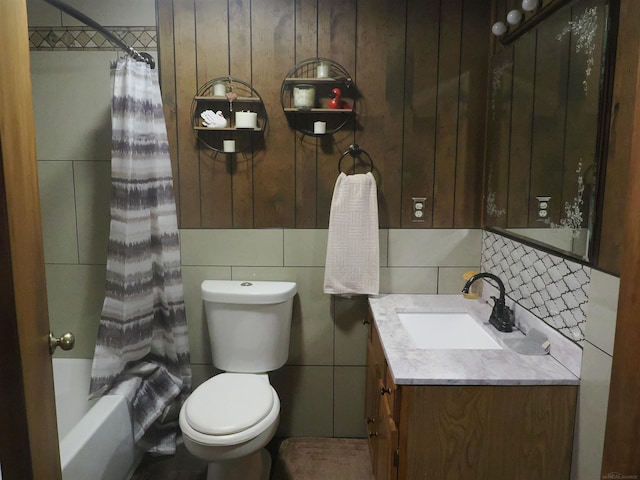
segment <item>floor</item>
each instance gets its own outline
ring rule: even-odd
[[[272,457],[272,480],[329,480],[333,479],[372,480],[368,450],[365,439],[302,438],[288,439],[276,438],[266,447]],[[206,462],[193,457],[182,444],[174,456],[145,456],[133,475],[132,480],[206,480]]]
[[[148,454],[144,456],[140,464],[132,476],[131,480],[206,480],[206,463],[199,460],[191,455],[183,445],[179,445],[175,456],[153,456]]]

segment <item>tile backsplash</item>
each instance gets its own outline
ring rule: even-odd
[[[506,292],[509,297],[573,341],[581,343],[585,337],[586,315],[591,272],[589,267],[525,245],[492,232],[484,231],[483,235],[482,258],[482,271],[490,272],[500,277],[505,284]]]
[[[63,26],[51,27],[29,27],[29,42],[31,50],[86,50],[91,49],[96,50],[119,51],[120,47],[116,46],[100,32],[88,27]],[[109,31],[118,38],[128,45],[137,50],[157,50],[157,34],[155,26],[151,27],[130,27],[110,28]]]

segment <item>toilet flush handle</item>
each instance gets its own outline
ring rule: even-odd
[[[53,336],[52,332],[49,332],[49,346],[50,354],[53,354],[55,350],[58,346],[64,350],[70,350],[74,347],[75,343],[75,338],[74,334],[69,332],[62,335],[61,337],[57,338]]]

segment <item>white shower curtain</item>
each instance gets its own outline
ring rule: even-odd
[[[113,71],[112,126],[112,161],[111,221],[107,262],[106,291],[99,327],[92,370],[90,393],[92,397],[110,393],[121,393],[129,399],[133,418],[135,442],[146,451],[167,454],[174,453],[179,429],[177,421],[178,412],[191,387],[191,375],[180,260],[179,240],[167,137],[157,73],[146,64],[127,57],[119,60]]]

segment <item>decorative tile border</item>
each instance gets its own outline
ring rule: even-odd
[[[30,49],[38,51],[67,50],[92,50],[112,51],[121,49],[114,45],[101,33],[88,27],[78,26],[76,27],[29,27],[29,33]],[[104,27],[130,46],[137,50],[157,50],[157,32],[155,26],[147,26],[133,27],[120,26],[116,27]]]
[[[577,342],[583,341],[586,318],[586,308],[588,301],[588,291],[590,283],[590,269],[583,265],[536,249],[494,233],[484,231],[483,235],[481,271],[490,272],[500,277],[505,284],[506,292],[509,297],[570,339]]]

